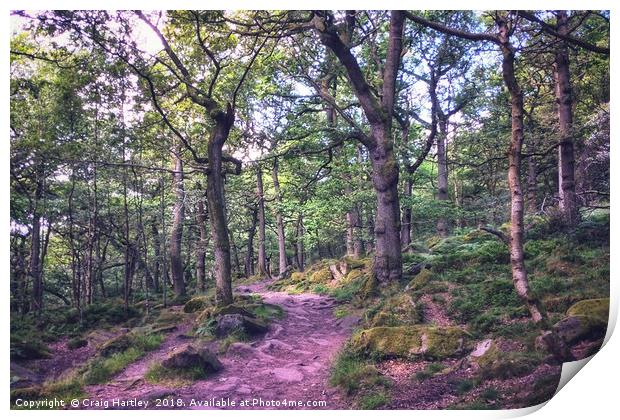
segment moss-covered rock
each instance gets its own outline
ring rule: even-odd
[[[609,298],[603,298],[599,299],[589,299],[580,301],[571,306],[566,313],[569,316],[586,316],[594,319],[602,324],[607,324],[609,316]]]
[[[414,290],[412,291],[418,290],[428,285],[433,278],[433,272],[426,268],[424,268],[410,281],[405,290]]]
[[[111,339],[105,342],[100,345],[98,351],[101,356],[106,357],[110,356],[110,355],[122,352],[126,350],[132,346],[133,342],[129,333],[125,333]]]
[[[491,340],[486,340],[479,344],[469,357],[470,362],[477,371],[479,376],[485,379],[499,378],[504,379],[526,375],[532,371],[541,363],[541,355],[510,351],[503,351],[497,343]]]
[[[184,344],[179,348],[174,350],[167,354],[162,362],[162,366],[168,369],[187,370],[187,369],[198,368],[206,373],[211,372],[216,372],[222,369],[222,364],[217,358],[206,346],[200,347],[196,347],[191,344]]]
[[[329,268],[324,268],[315,272],[311,275],[310,280],[312,283],[319,284],[327,284],[333,279],[332,274]]]
[[[603,337],[606,331],[609,313],[609,299],[588,299],[576,303],[567,310],[566,317],[555,324],[553,328],[556,333],[567,343],[573,343],[581,339],[587,338],[594,339]]]
[[[453,356],[462,352],[466,345],[467,332],[457,327],[402,326],[401,326],[399,327],[376,327],[358,332],[351,338],[351,349],[355,352],[386,358],[420,358],[439,359]]]
[[[211,300],[205,296],[196,296],[185,303],[183,310],[186,313],[192,313],[202,311],[208,307],[212,304]]]
[[[395,326],[416,324],[422,321],[422,315],[412,297],[405,293],[400,293],[395,296],[386,299],[379,304],[369,321],[370,327],[387,326]]]

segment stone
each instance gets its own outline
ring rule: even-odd
[[[567,317],[556,323],[553,327],[554,332],[560,336],[566,343],[574,343],[584,338],[597,339],[604,336],[607,328],[609,313],[609,298],[604,299],[589,299],[580,301],[571,306],[566,312]]]
[[[100,346],[98,351],[101,356],[106,357],[110,356],[114,354],[122,352],[128,349],[132,344],[131,338],[129,334],[125,333],[120,335],[105,342]]]
[[[406,358],[415,359],[419,358],[440,359],[454,356],[464,351],[468,333],[462,329],[457,327],[404,326],[398,327],[377,327],[360,331],[352,336],[351,345],[353,351],[368,354],[375,355],[385,358]]]
[[[299,370],[292,368],[274,368],[273,372],[276,378],[282,381],[289,382],[299,382],[303,379],[303,375]]]
[[[276,339],[266,340],[265,343],[259,348],[263,351],[267,351],[278,350],[290,351],[294,347],[280,340]]]
[[[468,359],[470,363],[477,372],[479,376],[486,379],[497,378],[506,379],[521,376],[530,372],[536,368],[541,362],[541,360],[531,355],[525,353],[508,351],[503,351],[497,343],[491,340],[486,340],[478,344]]]
[[[199,366],[206,372],[209,373],[220,371],[222,369],[222,365],[214,353],[210,351],[207,347],[196,347],[193,345],[188,343],[183,345],[180,347],[167,354],[162,362],[163,367],[171,369],[186,369]]]
[[[358,325],[361,319],[359,316],[355,315],[348,315],[342,318],[341,317],[338,321],[337,320],[335,324],[344,329],[349,329],[354,327]]]
[[[239,332],[245,332],[251,335],[259,334],[267,332],[268,328],[264,323],[256,319],[238,314],[227,314],[216,317],[217,325],[214,332],[217,337],[224,337],[236,331]]]

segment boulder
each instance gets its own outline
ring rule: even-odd
[[[594,319],[601,324],[607,324],[609,316],[609,298],[604,298],[600,299],[589,299],[580,301],[571,306],[566,313],[569,316],[586,316]]]
[[[588,299],[576,303],[569,308],[566,313],[567,317],[555,324],[553,328],[555,332],[567,343],[574,343],[579,340],[586,338],[596,339],[604,336],[607,328],[609,313],[609,299]]]
[[[418,358],[439,359],[454,356],[460,353],[464,350],[468,333],[459,327],[435,327],[418,325],[420,326],[378,327],[360,331],[352,336],[351,343],[352,351],[388,358],[396,357],[414,359]]]
[[[489,339],[480,342],[469,356],[468,360],[471,366],[477,371],[479,376],[485,379],[498,378],[505,379],[522,376],[531,372],[541,363],[541,359],[535,355],[520,352],[508,351],[503,350],[495,341]]]
[[[222,364],[217,358],[215,354],[210,351],[207,347],[196,347],[189,343],[183,345],[180,347],[167,354],[162,362],[162,366],[169,369],[189,369],[198,366],[202,368],[204,372],[210,373],[218,371],[222,369]]]
[[[202,311],[211,305],[210,299],[204,296],[198,296],[191,299],[184,304],[183,311],[186,313],[192,313]]]
[[[128,349],[132,344],[131,338],[129,334],[125,333],[111,339],[105,342],[100,346],[98,351],[101,356],[106,357],[118,353],[122,352]]]
[[[215,335],[218,337],[224,337],[234,332],[244,332],[251,335],[265,333],[268,329],[267,325],[256,319],[239,314],[226,314],[217,317],[216,320],[217,324],[215,330]]]
[[[313,273],[309,280],[313,283],[324,284],[325,284],[329,283],[332,279],[332,273],[329,268],[323,268]]]

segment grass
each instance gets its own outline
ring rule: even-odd
[[[89,363],[84,374],[84,382],[89,385],[96,384],[105,383],[130,364],[142,357],[147,352],[155,350],[159,348],[164,338],[162,334],[151,334],[149,335],[135,335],[131,337],[131,346],[125,350],[104,358],[100,357],[94,360]]]
[[[487,401],[494,401],[498,400],[499,396],[499,391],[494,388],[490,387],[483,390],[483,391],[480,395],[481,398]]]
[[[388,378],[384,377],[380,373],[375,367],[344,350],[338,356],[332,367],[330,378],[330,383],[343,389],[347,395],[352,395],[361,389],[372,389],[377,386],[384,387],[389,387],[391,384]]]
[[[464,394],[470,391],[474,388],[474,384],[473,380],[465,379],[460,381],[456,384],[456,392],[460,395]]]
[[[246,342],[251,341],[251,338],[245,331],[239,330],[233,332],[224,338],[220,342],[219,349],[219,353],[222,354],[227,351],[231,344],[239,342]]]
[[[185,381],[194,381],[204,379],[208,375],[201,366],[194,366],[190,368],[182,369],[170,369],[163,366],[158,362],[154,362],[149,368],[144,377],[147,382],[155,384],[165,382],[177,382],[181,384]]]
[[[416,372],[414,376],[416,380],[421,382],[428,379],[432,377],[437,373],[441,372],[446,367],[442,364],[437,362],[433,362],[426,366],[424,370]]]
[[[381,392],[372,393],[367,395],[361,396],[358,400],[358,408],[365,410],[371,410],[379,408],[387,404],[390,400],[390,399],[386,392],[381,391]]]
[[[350,314],[349,309],[343,306],[338,306],[340,307],[335,308],[333,312],[333,314],[336,319],[340,319],[345,317],[349,315]]]
[[[105,383],[116,374],[121,371],[127,366],[141,357],[146,353],[143,350],[132,347],[120,353],[114,354],[107,358],[102,358],[94,360],[90,365],[84,376],[85,383],[89,385],[96,384]]]

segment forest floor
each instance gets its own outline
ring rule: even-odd
[[[213,408],[213,399],[235,401],[235,408],[239,408],[241,402],[259,400],[258,404],[247,408],[279,408],[259,404],[274,401],[284,405],[291,401],[302,401],[304,405],[309,401],[311,405],[303,408],[320,408],[331,409],[346,408],[347,402],[338,390],[328,385],[331,362],[350,334],[358,319],[354,315],[336,320],[333,313],[335,303],[332,298],[309,293],[294,295],[266,290],[267,281],[238,288],[240,292],[246,294],[258,294],[268,303],[281,306],[285,313],[283,318],[272,322],[269,332],[255,341],[232,343],[224,355],[218,357],[224,366],[221,371],[202,380],[159,384],[148,383],[144,377],[150,365],[160,360],[170,351],[193,338],[185,334],[192,328],[192,319],[185,321],[166,337],[159,350],[151,352],[126,368],[106,384],[85,387],[89,398],[109,401],[118,398],[151,401],[151,409],[157,400],[169,400],[164,404],[176,404],[176,399],[182,399],[183,405],[175,408]],[[324,402],[325,406],[315,406]],[[291,408],[281,405],[280,408]]]
[[[184,380],[150,383],[144,378],[151,365],[162,360],[169,352],[195,338],[190,333],[194,324],[194,317],[188,317],[167,334],[159,349],[151,352],[129,365],[105,384],[85,386],[86,398],[99,402],[94,408],[101,408],[106,401],[111,406],[114,399],[149,401],[149,408],[211,409],[228,408],[271,409],[275,408],[340,409],[353,409],[351,398],[341,389],[330,385],[329,378],[334,360],[360,319],[357,315],[348,315],[338,319],[333,315],[337,304],[333,298],[313,293],[291,294],[266,290],[270,282],[264,281],[255,284],[239,286],[236,291],[241,294],[260,295],[266,303],[278,305],[283,308],[285,316],[273,321],[268,332],[252,341],[231,343],[225,353],[218,356],[224,369],[204,379],[194,381]],[[463,386],[475,377],[471,370],[458,368],[462,357],[442,360],[442,367],[447,371],[423,380],[416,380],[416,373],[427,371],[431,361],[384,360],[376,364],[379,373],[391,381],[390,398],[383,408],[400,409],[442,409],[478,399],[480,392]],[[37,382],[56,380],[65,373],[83,364],[96,355],[97,345],[122,333],[127,329],[115,329],[111,331],[97,331],[91,334],[88,346],[73,350],[66,349],[66,339],[53,344],[53,358],[33,361],[24,366],[38,374]],[[521,385],[526,389],[542,377],[559,375],[559,366],[542,365],[528,376],[509,380],[495,380],[487,383],[497,389]],[[424,322],[444,326],[455,325],[442,308],[425,295],[421,298],[425,303]],[[182,312],[182,305],[170,308],[170,312]],[[219,401],[229,406],[213,406]],[[212,349],[217,352],[217,342]]]

